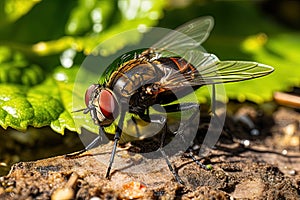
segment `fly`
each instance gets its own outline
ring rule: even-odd
[[[105,178],[109,178],[116,151],[117,146],[121,136],[125,115],[127,112],[137,115],[141,120],[151,123],[161,123],[163,127],[166,121],[163,117],[156,119],[152,119],[149,115],[149,108],[156,104],[161,105],[168,112],[172,112],[194,108],[199,105],[192,103],[179,104],[163,106],[172,102],[191,93],[191,91],[185,88],[192,87],[194,91],[202,86],[247,80],[267,75],[273,71],[272,67],[260,63],[244,61],[221,61],[213,54],[207,53],[201,50],[200,46],[207,38],[213,26],[213,17],[202,17],[187,23],[181,26],[174,31],[170,33],[149,48],[124,55],[107,68],[100,79],[99,83],[91,85],[86,91],[85,98],[86,109],[84,109],[84,113],[90,113],[93,122],[99,126],[100,133],[98,137],[89,145],[83,150],[77,153],[77,155],[96,146],[97,142],[105,131],[104,128],[111,125],[118,117],[118,124],[114,138],[114,143]],[[161,151],[162,155],[165,159],[169,168],[178,182],[183,183],[173,168],[165,153]]]

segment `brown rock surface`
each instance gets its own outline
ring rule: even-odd
[[[60,199],[64,198],[87,199],[94,197],[102,199],[205,199],[300,199],[300,162],[299,141],[294,141],[299,135],[298,127],[286,128],[299,120],[299,113],[289,109],[278,109],[271,117],[274,121],[273,125],[267,129],[273,134],[264,135],[263,131],[259,138],[250,142],[250,146],[244,146],[236,143],[228,142],[221,138],[220,141],[205,159],[199,159],[202,163],[213,166],[211,170],[203,169],[189,158],[181,155],[176,155],[171,158],[172,163],[176,168],[185,185],[177,183],[162,158],[156,162],[166,166],[155,170],[151,170],[151,165],[143,167],[142,173],[133,173],[125,170],[131,167],[122,168],[122,164],[117,164],[119,169],[112,169],[110,181],[105,178],[107,166],[103,160],[109,158],[111,143],[103,145],[72,159],[60,156],[29,162],[21,162],[14,165],[8,175],[0,178],[0,199]],[[134,160],[125,149],[118,148],[118,157]],[[234,132],[240,133],[241,127],[236,126]]]

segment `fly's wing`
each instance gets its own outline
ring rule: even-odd
[[[255,78],[267,75],[273,71],[273,67],[255,62],[245,61],[221,61],[213,54],[206,53],[195,50],[187,52],[184,58],[197,69],[197,72],[189,71],[184,72],[176,71],[161,81],[161,87],[165,88],[172,89],[185,86],[198,86],[212,84],[216,84],[241,81]]]
[[[255,62],[241,61],[221,61],[213,54],[205,53],[205,49],[201,48],[201,44],[207,39],[213,27],[214,22],[213,18],[208,16],[209,17],[202,17],[189,22],[181,26],[170,33],[152,46],[152,49],[161,56],[172,56],[176,55],[182,57],[196,68],[197,72],[189,70],[182,72],[178,70],[166,70],[166,74],[164,78],[161,79],[161,87],[170,89],[185,86],[198,86],[211,84],[215,84],[240,81],[260,77],[268,74],[272,72],[273,68],[269,66]]]
[[[231,82],[235,82],[256,78],[261,77],[271,73],[274,70],[273,67],[263,64],[255,62],[245,61],[220,61],[208,66],[204,70],[199,72],[201,74],[194,79],[192,84],[194,84],[198,85],[200,80],[201,80],[206,84],[215,84]]]
[[[156,43],[150,47],[156,52],[162,54],[162,56],[171,55],[180,55],[184,54],[188,50],[197,48],[201,48],[200,46],[208,37],[214,25],[214,21],[212,17],[207,16],[205,17],[201,17],[184,24],[168,34]],[[202,48],[203,52],[205,50]]]

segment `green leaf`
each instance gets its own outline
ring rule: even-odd
[[[50,92],[49,94],[45,89],[51,90],[51,88],[47,88],[47,83],[39,85],[39,87],[44,87],[44,92],[40,92],[36,93],[35,88],[30,88],[25,86],[15,85],[0,85],[0,99],[1,117],[0,124],[3,128],[7,128],[9,126],[15,129],[23,131],[27,129],[27,126],[42,127],[50,124],[53,120],[57,119],[60,114],[64,109],[58,98],[53,97]]]
[[[18,130],[25,131],[28,126],[38,127],[49,126],[54,130],[62,134],[66,128],[72,131],[80,131],[80,127],[76,127],[74,121],[76,114],[83,115],[82,113],[73,113],[73,95],[84,106],[83,92],[73,93],[74,83],[77,71],[85,56],[91,53],[98,44],[120,32],[154,25],[162,15],[165,2],[157,0],[142,0],[138,1],[124,0],[115,1],[97,0],[80,0],[76,1],[70,0],[46,0],[42,1],[30,0],[5,0],[0,2],[0,81],[0,125],[4,128],[11,127]],[[98,53],[110,54],[126,45],[139,41],[141,33],[125,38],[120,38],[120,42],[114,43],[103,49],[99,49]],[[85,119],[90,120],[89,115],[84,115]],[[82,85],[84,92],[86,85]],[[91,123],[86,126],[93,126],[92,121]]]
[[[275,67],[275,71],[270,75],[258,79],[250,80],[244,82],[227,84],[225,86],[228,97],[232,99],[237,99],[242,102],[242,101],[249,100],[258,103],[272,100],[274,91],[288,91],[294,86],[300,86],[300,66],[299,68],[300,63],[298,57],[300,50],[299,41],[300,43],[300,35],[291,32],[290,33],[280,34],[268,37],[267,33],[261,33],[249,36],[244,39],[241,44],[242,51],[250,53],[255,61]]]
[[[52,74],[40,84],[32,87],[8,84],[0,84],[0,120],[0,124],[3,128],[7,128],[9,126],[15,129],[23,131],[29,126],[37,127],[48,126],[50,125],[53,130],[63,134],[65,128],[75,131],[74,121],[71,115],[72,109],[72,102],[73,80],[72,78],[78,69],[78,66],[68,70],[59,66],[53,76]]]
[[[76,131],[76,126],[75,128],[74,120],[72,115],[73,109],[73,104],[72,99],[73,91],[75,76],[79,68],[79,66],[73,66],[72,68],[68,69],[62,67],[58,67],[55,71],[53,75],[53,77],[55,81],[59,92],[59,96],[65,110],[59,115],[58,119],[57,119],[51,123],[51,128],[56,131],[60,133],[63,133],[65,128],[66,128],[72,131]],[[79,95],[83,97],[83,93]]]

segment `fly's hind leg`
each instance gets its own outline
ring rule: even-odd
[[[216,87],[213,83],[212,88],[212,99],[211,112],[212,116],[216,118],[218,124],[219,123],[221,125],[222,125],[221,120],[218,116],[217,112],[216,114],[217,107],[216,92],[216,88],[214,87]]]
[[[218,127],[218,129],[222,129],[223,133],[224,136],[231,141],[234,142],[240,143],[240,141],[238,141],[230,134],[230,130],[229,129],[219,116],[218,116],[217,112],[217,108],[216,91],[216,87],[213,83],[212,88],[212,97],[211,114],[212,118],[214,118],[215,119],[210,121],[213,121],[215,127]]]

